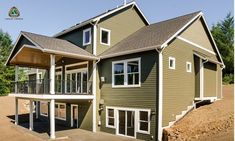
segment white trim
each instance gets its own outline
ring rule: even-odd
[[[93,55],[96,55],[97,53],[97,21],[93,26]]]
[[[107,29],[101,27],[100,30],[100,44],[110,46],[111,42],[111,30]],[[104,31],[108,33],[108,43],[103,43],[102,40],[102,31]]]
[[[183,41],[196,47],[201,49],[214,55],[216,55],[216,53],[206,48],[191,41],[180,36],[177,36],[177,39],[179,39]]]
[[[67,67],[71,67],[76,66],[87,64],[88,66],[88,61],[84,61],[84,62],[75,63],[67,65],[65,65],[65,72],[67,69]]]
[[[116,130],[116,135],[128,137],[132,138],[136,138],[137,133],[150,134],[151,120],[151,109],[137,108],[123,107],[107,106],[106,107],[106,117],[105,115],[106,123],[106,127],[109,128],[115,128]],[[126,111],[133,111],[135,112],[134,116],[135,116],[134,120],[135,118],[134,125],[135,123],[134,131],[135,129],[134,133],[134,137],[125,135],[119,134],[119,125],[118,127],[119,120],[119,116],[118,111],[121,110],[125,111],[126,114]],[[139,125],[138,126],[139,122],[139,112],[141,111],[146,111],[148,112],[148,116],[149,122],[148,120],[149,124],[148,122],[149,126],[148,127],[148,132],[142,131],[141,131],[138,129]],[[116,126],[112,127],[107,126],[107,109],[114,109],[114,123],[115,121],[114,125]]]
[[[202,99],[197,97],[193,99],[196,100],[210,100],[210,102],[213,102],[217,100],[219,98],[215,97],[203,97]]]
[[[86,28],[88,29],[83,30],[83,46],[85,46],[91,44],[92,39],[91,32],[91,28]],[[86,44],[85,41],[85,33],[88,32],[89,32],[89,40]]]
[[[141,58],[139,57],[137,58],[127,59],[123,60],[115,61],[112,62],[112,88],[126,88],[137,87],[141,87]],[[139,80],[139,84],[128,85],[128,77],[127,68],[128,62],[132,62],[130,61],[138,61],[138,66]],[[124,77],[124,85],[115,85],[114,82],[114,65],[118,63],[123,63],[124,71],[123,73]]]
[[[220,53],[214,39],[210,31],[206,21],[204,17],[203,12],[201,16],[202,18],[202,19],[206,26],[207,31],[208,31],[214,45],[216,50],[223,65],[224,67],[224,62],[223,61]]]
[[[158,56],[159,54],[159,69],[158,67],[159,73],[158,80],[159,82],[158,87],[159,91],[158,106],[158,140],[161,141],[162,139],[162,126],[163,110],[163,55],[162,50],[160,50]]]
[[[50,137],[51,139],[55,139],[55,101],[56,100],[52,99],[50,101]]]
[[[54,99],[57,100],[76,100],[80,99],[81,100],[93,100],[94,98],[94,96],[92,95],[70,95],[66,94],[68,95],[55,94],[51,95],[52,94],[27,94],[15,93],[11,93],[8,95],[14,97],[18,98],[29,99],[33,99],[37,100],[35,99],[48,100]]]
[[[221,100],[223,97],[223,71],[222,73],[223,69],[222,67],[220,73],[221,77],[220,75],[221,79]]]
[[[202,12],[199,13],[192,19],[180,29],[172,36],[161,45],[161,48],[165,48],[169,42],[173,39],[181,32],[187,27],[200,16],[202,15]]]
[[[70,116],[71,116],[71,127],[73,127],[73,125],[74,123],[73,123],[73,115],[74,113],[73,113],[73,107],[77,107],[77,110],[78,110],[78,105],[75,104],[71,104],[71,115]],[[78,121],[77,122],[76,128],[78,128]],[[77,111],[77,114],[78,114],[78,111]],[[77,117],[79,116],[77,115]],[[78,120],[78,119],[77,119]]]
[[[191,73],[192,71],[192,63],[188,61],[186,63],[186,72],[187,72]],[[188,67],[189,64],[189,69]]]
[[[175,70],[176,66],[176,59],[173,57],[169,57],[169,62],[168,60],[169,68],[170,69]],[[170,62],[173,61],[173,65],[172,63],[173,66],[170,66]]]
[[[51,53],[50,58],[50,75],[49,73],[50,79],[50,94],[55,94],[55,55],[52,55]]]
[[[97,84],[96,80],[97,74],[96,75],[97,71],[97,66],[96,61],[93,61],[93,65],[92,78],[93,85],[92,86],[92,91],[94,98],[93,97],[92,107],[93,105],[92,110],[93,110],[92,113],[93,111],[92,118],[93,121],[92,122],[92,128],[93,126],[92,131],[95,132],[96,132],[96,122],[97,118],[96,120],[97,108],[96,110],[97,106],[96,98],[97,90]]]
[[[200,59],[200,64],[199,62],[200,66],[200,99],[203,99],[204,95],[204,65],[202,61],[202,59]]]

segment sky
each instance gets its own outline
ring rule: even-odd
[[[106,11],[110,9],[114,8],[123,4],[123,0],[0,0],[0,27],[4,32],[8,32],[12,38],[13,41],[15,41],[19,35],[20,31],[26,31],[44,35],[51,36],[67,28]],[[142,11],[150,23],[154,23],[171,18],[182,15],[201,10],[203,12],[207,22],[210,28],[219,21],[223,20],[230,11],[234,15],[234,5],[233,0],[135,0]],[[9,9],[14,6],[20,10],[20,16],[21,20],[7,20],[8,14]]]

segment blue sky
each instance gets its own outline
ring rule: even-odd
[[[89,18],[113,8],[123,3],[123,0],[57,0],[0,0],[0,28],[4,31],[9,33],[14,41],[15,41],[20,31],[27,31],[40,34],[51,36],[60,31],[78,23]],[[147,18],[151,23],[155,23],[164,20],[196,11],[202,10],[206,18],[206,20],[209,26],[210,27],[218,21],[222,20],[226,15],[230,12],[234,13],[233,8],[233,0],[135,0]],[[15,5],[20,11],[22,20],[6,20],[8,17],[8,13],[9,9]]]

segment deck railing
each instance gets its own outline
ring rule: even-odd
[[[40,79],[36,80],[31,80],[12,82],[11,85],[11,93],[24,94],[50,94],[50,79]],[[92,94],[92,82],[87,82],[81,85],[79,82],[72,80],[59,80],[61,81],[56,80],[55,83],[55,93],[58,94],[82,94],[80,95]],[[15,86],[17,86],[17,90],[15,92]]]

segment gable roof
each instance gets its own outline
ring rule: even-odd
[[[102,59],[112,57],[129,54],[132,53],[137,53],[143,51],[147,51],[157,49],[161,49],[165,48],[168,44],[170,42],[178,35],[199,18],[202,17],[203,20],[205,24],[206,24],[205,20],[201,11],[197,11],[199,12],[196,12],[181,16],[171,19],[146,26],[137,31],[118,43],[111,48],[107,50],[98,56]],[[222,64],[224,64],[218,49],[209,30],[208,26],[206,26],[206,30],[210,33],[210,37],[212,40]]]
[[[65,40],[55,38],[37,34],[23,31],[21,31],[20,35],[18,38],[19,40],[21,36],[25,37],[27,39],[34,45],[33,48],[41,50],[43,52],[47,53],[51,53],[60,55],[78,57],[85,58],[93,60],[93,59],[96,60],[99,58],[97,57],[83,49]],[[7,65],[13,55],[13,51],[15,50],[16,45],[18,41],[16,41],[16,43],[12,50],[6,63]]]
[[[99,20],[108,16],[121,10],[130,6],[135,7],[136,7],[138,12],[139,12],[143,19],[146,23],[148,25],[150,24],[146,17],[145,17],[143,13],[140,9],[136,3],[137,2],[132,1],[134,2],[131,2],[125,5],[122,5],[116,8],[109,10],[108,11],[98,15],[82,22],[75,25],[58,33],[53,36],[53,37],[57,37],[72,31],[88,24],[94,22],[99,21]]]
[[[167,41],[178,31],[184,26],[191,20],[199,14],[201,13],[199,12],[196,12],[189,14],[171,19],[157,23],[146,26],[137,31],[118,43],[111,48],[107,50],[100,55],[101,58],[107,58],[113,56],[117,56],[120,54],[129,54],[129,52],[133,52],[133,53],[137,52],[150,50],[154,49],[159,48]]]

